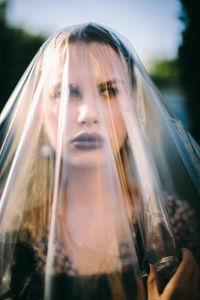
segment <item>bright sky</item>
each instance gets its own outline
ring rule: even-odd
[[[178,18],[181,11],[180,0],[87,0],[10,0],[10,1],[7,17],[9,24],[20,26],[34,33],[44,33],[48,36],[59,29],[67,26],[91,21],[111,27],[129,39],[138,53],[144,64],[153,59],[172,58],[176,57],[178,46],[181,40],[181,32],[184,26]]]

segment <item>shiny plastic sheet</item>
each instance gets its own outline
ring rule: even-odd
[[[1,149],[0,164],[1,170],[0,193],[0,299],[12,298],[21,299],[145,299],[145,280],[149,271],[149,263],[154,264],[160,275],[162,289],[179,264],[179,246],[189,247],[198,253],[198,229],[191,200],[199,200],[199,148],[168,108],[149,78],[133,50],[127,41],[110,30],[95,24],[85,24],[61,30],[49,39],[41,48],[16,88],[1,115]],[[175,224],[177,219],[181,222],[180,231],[185,226],[192,232],[188,238],[180,236]],[[191,217],[194,222],[189,224]]]

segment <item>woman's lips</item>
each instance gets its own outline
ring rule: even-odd
[[[71,143],[77,148],[83,150],[90,150],[100,148],[102,147],[105,141],[103,137],[100,135],[96,133],[80,133],[82,134],[78,134],[74,139],[72,139]]]

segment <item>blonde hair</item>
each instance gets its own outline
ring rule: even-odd
[[[51,213],[52,199],[52,195],[54,162],[54,154],[52,150],[49,156],[43,156],[41,152],[41,147],[48,144],[44,134],[40,135],[40,141],[36,150],[35,151],[34,164],[31,166],[29,179],[27,184],[26,199],[26,205],[23,213],[20,231],[20,239],[24,241],[33,240],[41,240],[48,231],[50,223]]]

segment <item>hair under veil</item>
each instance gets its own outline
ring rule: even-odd
[[[0,177],[0,299],[12,298],[21,300],[42,299],[146,299],[142,281],[146,280],[149,269],[149,263],[153,264],[159,273],[162,289],[174,272],[179,262],[179,247],[189,247],[200,261],[199,225],[193,205],[199,200],[200,182],[199,147],[168,108],[161,96],[149,78],[136,54],[127,40],[111,30],[96,24],[90,23],[70,27],[59,31],[45,42],[36,55],[11,96],[1,115]]]

